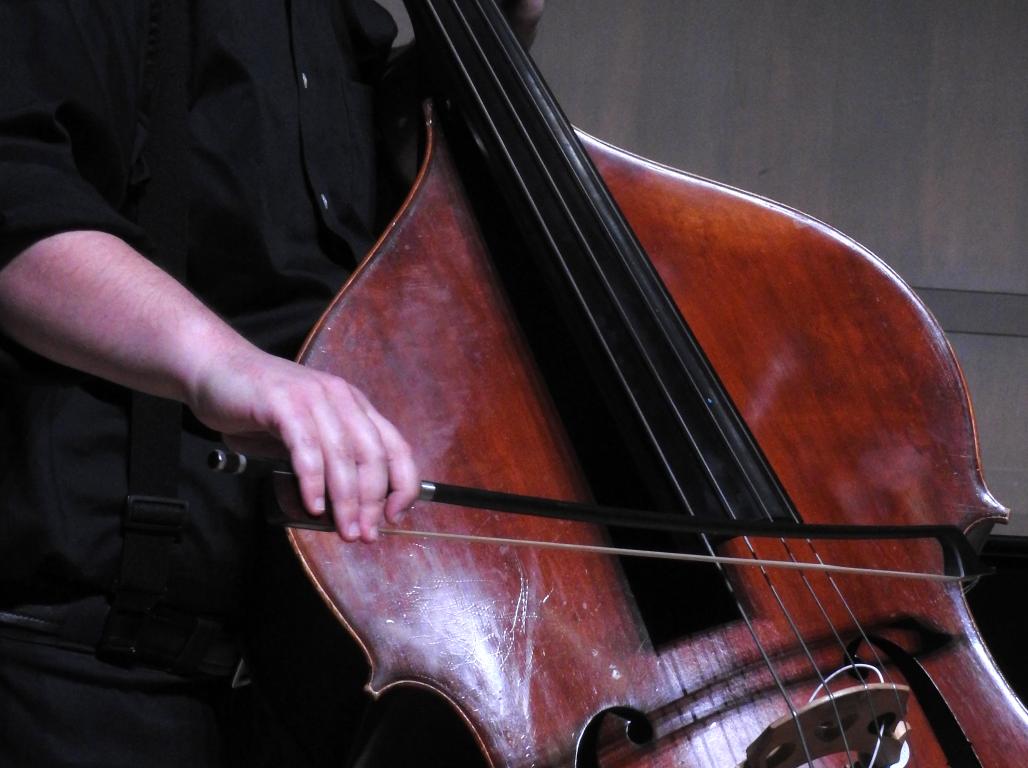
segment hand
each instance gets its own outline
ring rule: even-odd
[[[135,389],[186,403],[203,423],[224,433],[232,448],[257,455],[289,457],[297,475],[304,504],[312,514],[323,514],[330,500],[338,532],[346,540],[374,541],[382,517],[393,523],[418,495],[418,476],[408,445],[357,389],[337,377],[266,354],[241,337],[178,283],[120,240],[103,232],[73,231],[48,237],[29,247],[0,271],[0,325],[14,340],[51,359]]]
[[[545,0],[505,0],[502,4],[503,10],[507,16],[513,30],[526,49],[530,47],[535,37],[536,31],[544,9]]]
[[[254,349],[245,349],[202,372],[187,403],[203,423],[222,432],[230,448],[254,455],[288,457],[296,474],[305,506],[312,515],[324,514],[329,500],[338,532],[346,541],[375,541],[383,517],[392,524],[398,522],[404,510],[412,504],[418,494],[418,476],[409,447],[392,424],[374,408],[363,393],[341,378],[277,358]]]

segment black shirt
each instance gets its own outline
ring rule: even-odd
[[[369,87],[396,30],[389,15],[370,0],[197,0],[193,4],[189,129],[190,199],[188,286],[255,344],[289,357],[372,241],[375,181]],[[140,110],[149,17],[148,2],[41,1],[0,5],[0,49],[4,74],[0,95],[0,265],[40,238],[63,231],[88,228],[113,233],[146,253],[147,237],[132,220],[131,201],[148,174],[139,154],[147,136]],[[4,383],[0,447],[0,602],[44,602],[107,593],[117,572],[126,481],[126,391],[91,377],[43,364],[41,377],[17,376]],[[169,585],[171,602],[215,612],[235,603],[254,509],[236,479],[212,476],[203,465],[212,437],[194,424],[184,434],[182,495],[191,502],[191,516]]]

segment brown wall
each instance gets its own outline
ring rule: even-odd
[[[1015,0],[903,0],[550,0],[533,54],[570,117],[580,128],[647,157],[777,199],[829,222],[876,252],[914,286],[945,327],[964,367],[977,411],[986,476],[995,495],[1014,510],[1014,525],[999,532],[1028,534],[1028,44],[1028,4]]]

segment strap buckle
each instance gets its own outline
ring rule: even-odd
[[[128,495],[126,501],[123,524],[124,540],[119,575],[114,585],[110,608],[97,649],[97,657],[116,663],[133,663],[138,653],[138,642],[147,616],[165,594],[175,546],[179,543],[188,511],[188,501],[174,498],[138,495]]]

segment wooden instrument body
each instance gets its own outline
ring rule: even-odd
[[[647,162],[584,136],[585,146],[805,523],[953,524],[965,529],[1003,519],[1005,513],[983,484],[970,405],[959,368],[939,326],[893,272],[865,250],[820,222],[763,199]],[[293,544],[316,586],[365,649],[372,666],[371,692],[407,682],[430,687],[453,702],[495,766],[571,765],[584,727],[599,711],[628,705],[650,716],[656,738],[638,747],[604,730],[600,765],[736,766],[763,728],[788,710],[741,621],[654,647],[614,557],[395,537],[367,546],[343,546],[333,534],[292,531]],[[431,129],[424,164],[406,204],[309,337],[300,361],[343,376],[364,390],[411,441],[424,478],[565,500],[589,498],[576,459],[492,264],[444,143]],[[1028,715],[998,674],[974,628],[959,588],[870,577],[835,577],[746,569],[728,574],[794,702],[802,705],[818,684],[809,660],[827,674],[845,663],[831,626],[848,644],[864,629],[918,653],[924,632],[947,640],[920,658],[984,767],[1028,764]],[[591,527],[420,503],[404,524],[416,529],[603,544],[605,532]],[[939,567],[934,543],[850,542],[782,543],[753,542],[759,556],[909,570]],[[940,766],[947,762],[921,706],[910,711],[913,765]],[[668,598],[687,612],[699,601],[685,582],[666,585]],[[740,543],[732,541],[725,553],[747,555]],[[779,608],[779,597],[794,617],[795,630]],[[797,629],[810,648],[810,659],[799,648]],[[818,765],[846,765],[839,757]]]

